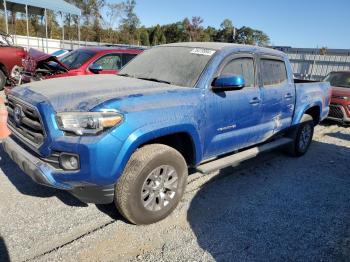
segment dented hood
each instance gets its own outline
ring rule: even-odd
[[[44,62],[48,62],[52,61],[57,63],[61,66],[66,70],[69,71],[69,70],[66,65],[57,59],[57,57],[51,55],[43,52],[36,49],[31,48],[28,52],[27,56],[23,63],[23,65],[25,69],[25,71],[30,72],[34,72],[37,67],[38,64]]]
[[[171,85],[115,75],[89,75],[87,76],[78,76],[61,78],[57,78],[29,83],[17,87],[12,90],[12,93],[31,103],[37,103],[46,101],[50,103],[56,112],[79,111],[88,111],[101,104],[107,101],[125,99],[129,97],[140,97],[153,94],[165,93],[169,91],[188,90],[189,88]]]

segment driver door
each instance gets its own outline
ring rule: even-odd
[[[204,150],[204,158],[208,158],[214,156],[226,153],[255,144],[261,141],[264,135],[261,133],[262,119],[262,100],[260,87],[258,87],[256,57],[251,54],[241,54],[232,56],[224,60],[217,73],[217,77],[225,75],[238,75],[243,76],[245,83],[245,87],[240,90],[236,90],[215,92],[210,89],[207,90],[206,99],[206,135],[204,139],[205,143]]]
[[[93,64],[99,65],[103,68],[101,69],[103,70],[99,71],[99,74],[114,74],[118,73],[122,66],[122,59],[121,54],[115,53],[110,53],[112,54],[107,54],[102,56],[94,61]]]

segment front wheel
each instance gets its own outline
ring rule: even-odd
[[[301,156],[305,154],[308,150],[312,141],[314,130],[314,125],[313,118],[309,115],[305,114],[302,118],[300,123],[296,130],[292,133],[293,142],[289,145],[287,149],[288,153],[289,153],[294,156]]]
[[[161,220],[166,217],[175,209],[183,195],[185,189],[188,172],[186,162],[182,155],[176,150],[168,146],[160,144],[151,144],[138,149],[131,157],[125,169],[123,174],[119,179],[115,188],[115,205],[122,215],[131,222],[135,224],[150,224]]]

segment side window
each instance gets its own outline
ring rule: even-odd
[[[109,54],[101,57],[94,62],[96,64],[101,65],[103,70],[118,70],[120,69],[122,65],[121,60],[121,55],[119,54]]]
[[[286,69],[285,64],[283,61],[268,59],[261,59],[261,64],[260,62],[263,85],[266,86],[270,86],[282,84],[286,83],[288,79],[287,77],[287,73]]]
[[[135,57],[138,55],[136,54],[123,54],[122,57],[122,65],[123,67],[130,61]]]
[[[221,73],[221,75],[237,75],[242,76],[245,80],[245,86],[248,87],[254,87],[255,85],[255,76],[254,71],[255,73],[254,66],[254,60],[251,58],[238,58],[231,61],[227,64],[226,64]]]

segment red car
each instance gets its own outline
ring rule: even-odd
[[[14,47],[13,42],[10,36],[4,33],[0,32],[0,91],[3,90],[6,84],[10,84],[9,81],[14,79],[11,78],[15,73],[16,68],[22,67],[22,59],[26,56],[26,52],[23,47],[15,46]]]
[[[345,124],[350,124],[350,71],[345,71],[341,72],[332,72],[327,75],[323,80],[331,83],[332,89],[332,95],[329,115],[328,116],[329,119],[344,123]]]
[[[22,73],[21,82],[19,83],[25,83],[59,77],[63,77],[94,74],[117,74],[121,68],[137,55],[145,49],[139,48],[117,47],[83,47],[71,52],[60,58],[47,54],[35,49],[30,49],[26,58],[23,62],[24,69]],[[8,93],[10,88],[6,88],[5,93]]]

